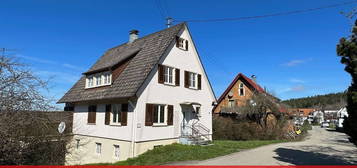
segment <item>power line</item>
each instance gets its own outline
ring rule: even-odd
[[[208,19],[200,19],[182,20],[175,20],[175,22],[215,22],[232,21],[247,20],[252,19],[256,19],[269,17],[280,16],[295,14],[309,12],[325,9],[332,8],[341,7],[339,6],[344,6],[352,4],[357,3],[357,1],[355,0],[354,1],[350,1],[342,3],[325,6],[315,8],[296,10],[292,11],[275,13],[271,14],[262,15],[250,16],[240,17],[226,18]]]

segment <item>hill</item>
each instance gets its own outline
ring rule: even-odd
[[[322,95],[311,96],[307,97],[290,99],[281,102],[293,108],[313,108],[332,109],[338,109],[344,106],[346,106],[346,93],[344,92],[340,92],[338,93],[333,93]]]

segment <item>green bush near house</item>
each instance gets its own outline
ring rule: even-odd
[[[184,161],[199,160],[203,160],[225,155],[243,150],[257,147],[270,144],[282,142],[284,141],[272,140],[270,141],[215,141],[210,145],[205,146],[176,144],[168,145],[160,147],[150,150],[139,156],[134,158],[129,159],[125,161],[121,161],[113,164],[93,164],[96,165],[160,165],[175,162]]]
[[[312,130],[312,127],[310,123],[309,123],[306,119],[301,127],[301,131],[304,133],[307,133],[309,131],[307,130]]]

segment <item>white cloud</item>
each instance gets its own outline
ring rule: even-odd
[[[291,60],[285,63],[281,64],[281,65],[285,66],[290,67],[296,66],[307,62],[313,60],[310,58],[306,59],[299,59]]]
[[[56,64],[56,62],[40,58],[27,56],[21,55],[17,55],[17,57],[25,59],[36,62],[40,63],[49,64]]]
[[[81,71],[81,72],[85,70],[84,68],[69,64],[65,63],[61,65],[64,66],[64,67],[72,69],[77,71]]]
[[[292,77],[289,81],[293,83],[305,83],[305,81],[300,79],[293,78]]]

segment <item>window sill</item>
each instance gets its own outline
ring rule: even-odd
[[[123,126],[119,123],[110,123],[109,126],[116,126],[120,127]]]
[[[87,123],[87,125],[96,125],[96,123]]]
[[[188,87],[188,89],[195,90],[200,90],[198,88],[194,87]]]
[[[163,83],[164,85],[176,87],[175,83],[170,84],[172,83]]]
[[[151,126],[156,127],[165,127],[169,125],[165,124],[154,124]]]

